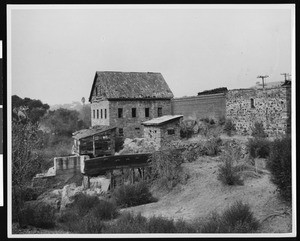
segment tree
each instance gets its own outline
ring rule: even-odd
[[[13,218],[16,218],[19,223],[21,222],[21,211],[24,204],[24,193],[26,188],[30,183],[34,175],[40,171],[40,163],[38,154],[37,150],[40,146],[41,143],[39,139],[37,134],[38,128],[37,124],[33,124],[29,122],[27,122],[24,124],[17,122],[12,122],[12,189],[13,211]]]
[[[45,117],[43,119],[43,124],[48,127],[50,128],[51,132],[57,135],[71,136],[73,132],[77,130],[82,129],[84,126],[83,122],[79,120],[79,112],[74,110],[70,110],[61,108],[53,111],[49,111]]]

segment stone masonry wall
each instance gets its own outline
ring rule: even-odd
[[[119,133],[119,129],[123,127],[124,138],[134,138],[138,137],[139,138],[143,136],[143,127],[141,124],[142,122],[158,117],[158,107],[162,107],[162,115],[171,115],[171,100],[136,100],[132,101],[128,100],[122,101],[110,101],[109,107],[110,119],[109,121],[111,126],[117,126],[117,136]],[[123,108],[123,114],[122,118],[118,118],[118,108]],[[132,117],[132,108],[136,108],[136,117]],[[145,108],[149,108],[149,117],[145,117]]]
[[[287,121],[291,113],[289,105],[290,103],[287,93],[290,93],[290,87],[275,87],[277,88],[261,89],[237,89],[228,91],[226,101],[226,118],[231,119],[236,126],[236,128],[239,134],[250,134],[252,133],[251,129],[254,125],[255,122],[259,122],[263,123],[265,131],[269,136],[274,136],[286,133],[287,129]]]
[[[159,150],[159,149],[161,146],[161,131],[159,127],[155,126],[145,126],[144,129],[144,137],[146,141],[150,143],[150,142],[153,143],[155,150]]]
[[[226,97],[224,92],[220,94],[214,94],[197,96],[178,98],[174,98],[172,101],[172,115],[184,115],[185,118],[189,117],[195,119],[199,119],[207,117],[214,118],[216,121],[220,116],[225,116],[226,106]]]
[[[91,120],[92,126],[100,125],[104,125],[106,126],[110,125],[109,118],[110,113],[109,108],[109,103],[107,100],[103,100],[98,102],[93,102],[91,105]],[[94,118],[93,114],[95,110],[95,118]],[[102,111],[102,119],[101,116],[101,109]],[[105,110],[106,112],[106,119],[105,116]],[[97,114],[97,110],[98,112],[98,117]]]

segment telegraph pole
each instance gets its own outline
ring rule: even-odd
[[[289,79],[286,77],[292,76],[288,73],[281,73],[282,76],[283,74],[285,78],[285,82]]]
[[[264,79],[270,77],[267,75],[263,75],[265,76],[257,76],[257,78],[261,78],[262,79],[263,89],[264,87]]]

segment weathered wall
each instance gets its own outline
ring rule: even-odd
[[[278,88],[260,89],[237,89],[228,91],[226,101],[226,117],[233,121],[239,134],[251,134],[251,129],[256,121],[263,123],[264,129],[269,136],[272,136],[286,133],[287,129],[287,121],[290,115],[290,87],[276,87]],[[254,107],[251,107],[251,99],[253,99]]]
[[[154,146],[156,150],[160,149],[162,147],[168,146],[168,144],[172,141],[174,141],[180,139],[180,120],[178,120],[158,126],[144,126],[144,138],[148,141],[154,143]],[[174,134],[170,134],[167,132],[171,129],[174,130]]]
[[[158,117],[158,107],[162,107],[162,115],[171,115],[171,100],[132,100],[134,101],[127,100],[122,101],[110,101],[109,108],[110,108],[109,113],[110,113],[109,120],[111,126],[117,126],[117,136],[119,132],[119,128],[123,128],[124,136],[126,138],[134,138],[143,136],[143,127],[141,124],[142,122]],[[123,108],[123,117],[121,118],[118,117],[118,108]],[[136,108],[136,117],[132,117],[132,108]],[[149,117],[145,117],[145,108],[149,108]]]
[[[55,157],[54,160],[54,168],[56,173],[56,177],[61,176],[65,180],[70,178],[74,175],[77,174],[82,173],[81,168],[81,163],[85,162],[83,161],[89,159],[89,156],[83,155],[80,156],[76,155],[75,156],[59,157]]]
[[[106,126],[110,125],[109,118],[110,113],[109,108],[109,101],[105,100],[100,100],[102,101],[94,102],[91,105],[91,120],[92,126],[101,125],[106,125]],[[98,119],[97,116],[97,109],[99,113]],[[93,112],[94,110],[95,112],[95,117],[94,119]],[[105,119],[105,109],[107,113]],[[102,119],[101,116],[101,109],[102,111]]]
[[[172,115],[184,115],[185,118],[189,117],[195,119],[199,119],[207,117],[213,118],[217,120],[220,116],[225,116],[226,106],[226,96],[224,92],[220,94],[214,94],[197,96],[178,98],[174,98],[172,101]]]

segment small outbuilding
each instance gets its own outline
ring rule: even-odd
[[[97,126],[89,129],[84,129],[73,133],[73,137],[74,141],[73,150],[72,149],[73,154],[82,155],[88,155],[91,157],[110,156],[115,154],[116,127],[104,126]]]
[[[155,149],[157,150],[167,145],[170,141],[177,140],[180,138],[180,123],[183,117],[183,115],[166,115],[156,118],[152,119],[148,121],[143,122],[142,124],[144,127],[144,137],[147,141],[151,142],[155,145]]]

